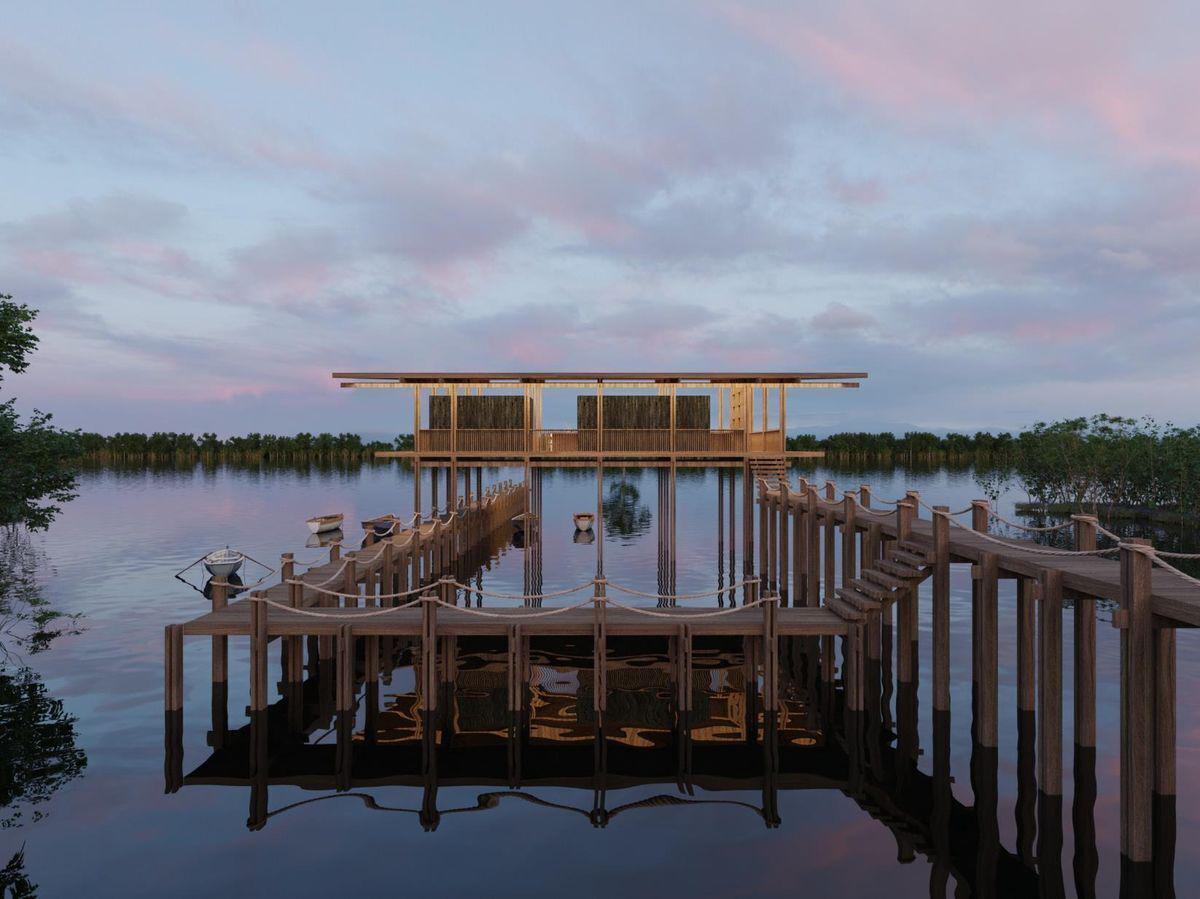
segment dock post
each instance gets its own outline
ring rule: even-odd
[[[268,609],[265,592],[255,591],[250,596],[251,629],[251,712],[265,711],[268,706],[268,683],[267,660],[268,636]]]
[[[815,486],[810,485],[806,493],[805,524],[805,532],[807,543],[806,555],[807,571],[807,591],[806,606],[813,608],[820,606],[821,602],[820,582],[821,578],[821,533],[819,520],[820,500]]]
[[[1040,596],[1038,650],[1038,712],[1037,735],[1038,739],[1039,787],[1042,794],[1061,798],[1062,791],[1062,571],[1055,569],[1044,569],[1040,577]]]
[[[329,559],[330,563],[339,561],[340,557],[341,544],[341,540],[335,540],[329,544]]]
[[[931,521],[934,555],[932,582],[933,701],[934,710],[938,712],[950,712],[950,566],[949,507],[944,505],[935,506]]]
[[[336,751],[336,789],[340,792],[350,789],[352,777],[353,727],[355,719],[355,703],[354,699],[355,667],[354,639],[350,624],[342,624],[338,630],[336,652],[337,684],[335,713],[337,718]]]
[[[424,711],[431,716],[430,720],[432,725],[432,714],[436,712],[438,707],[437,694],[437,651],[436,647],[437,633],[436,617],[437,613],[437,598],[435,594],[428,592],[421,595],[422,621],[422,672],[421,681]]]
[[[1096,744],[1096,625],[1094,600],[1076,597],[1074,605],[1074,737],[1076,746],[1094,748]],[[1094,551],[1097,546],[1096,516],[1086,515],[1072,515],[1074,526],[1075,550],[1080,551]]]
[[[1151,668],[1154,646],[1151,600],[1151,582],[1152,566],[1148,540],[1126,539],[1120,550],[1122,591],[1122,607],[1118,623],[1123,625],[1121,632],[1122,713],[1121,717],[1122,853],[1134,885],[1145,883],[1148,878],[1148,864],[1152,859],[1152,790],[1154,778],[1155,734],[1151,717],[1154,711],[1154,677]]]
[[[824,564],[824,598],[827,600],[835,598],[836,556],[835,541],[836,523],[833,505],[836,498],[836,483],[830,480],[825,481],[825,500],[829,505],[824,511],[825,517],[824,540],[825,551]]]
[[[1176,841],[1176,630],[1165,621],[1155,632],[1154,662],[1155,670],[1155,731],[1154,735],[1155,755],[1153,806],[1154,894],[1158,896],[1175,895],[1173,879]]]
[[[898,599],[896,641],[897,663],[897,678],[901,685],[909,685],[916,680],[915,661],[913,651],[913,645],[917,635],[912,632],[916,617],[912,612],[917,600],[917,585],[910,585],[899,590]],[[895,517],[896,541],[908,540],[911,528],[911,509],[907,497],[896,504]]]
[[[779,486],[779,494],[777,560],[778,584],[777,591],[780,597],[781,605],[786,606],[789,593],[789,552],[790,546],[789,537],[790,501],[789,486],[786,479],[781,479]]]
[[[228,636],[213,636],[211,640],[211,725],[210,742],[214,749],[223,747],[228,733]],[[215,577],[210,582],[212,607],[213,613],[223,609],[228,605],[228,582],[223,578]]]
[[[359,590],[358,585],[357,556],[355,552],[346,553],[341,592],[349,595],[342,597],[342,605],[346,608],[353,608],[359,606],[358,597]]]
[[[776,607],[779,601],[776,595],[763,597],[763,673],[764,677],[763,706],[764,722],[769,719],[773,724],[776,720],[778,707],[778,643],[776,617]]]
[[[791,598],[793,607],[806,605],[807,587],[807,577],[805,552],[807,544],[804,528],[804,486],[802,481],[801,488],[794,509],[791,513],[793,520],[791,524],[792,544],[792,585]]]
[[[998,746],[998,559],[995,553],[985,552],[980,555],[980,596],[973,612],[977,619],[978,650],[974,655],[977,663],[978,703],[976,732],[978,744],[991,750]]]
[[[284,678],[289,727],[293,733],[299,732],[303,725],[304,638],[300,635],[284,638]],[[303,601],[303,586],[299,583],[294,583],[294,557],[288,553],[283,556],[281,567],[281,574],[283,582],[288,585],[289,605],[293,608],[301,608]]]
[[[769,556],[770,548],[769,499],[765,480],[761,478],[756,478],[755,483],[758,499],[758,531],[759,571],[762,587],[768,588],[771,581],[770,562]]]
[[[183,625],[171,624],[166,627],[164,633],[164,780],[166,793],[176,793],[183,784]]]
[[[595,714],[598,739],[603,739],[603,718],[607,708],[607,629],[606,578],[600,577],[595,579],[593,602],[593,710]]]

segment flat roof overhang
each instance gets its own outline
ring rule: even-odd
[[[691,386],[722,386],[734,384],[777,385],[817,384],[842,387],[858,387],[857,381],[868,378],[868,372],[494,372],[490,373],[454,372],[333,372],[331,377],[344,381],[342,387],[413,386],[458,384],[504,386],[532,384],[555,387],[575,387],[585,384],[617,384],[625,386],[668,384],[685,384]]]

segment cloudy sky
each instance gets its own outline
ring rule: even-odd
[[[7,8],[0,43],[0,290],[41,309],[42,348],[29,372],[3,386],[69,425],[98,430],[399,430],[410,419],[396,392],[337,390],[332,370],[710,369],[869,370],[863,390],[808,392],[789,401],[790,417],[801,430],[1018,427],[1044,417],[1108,412],[1200,421],[1200,56],[1200,5],[1145,2],[724,3],[695,0],[677,3],[355,4],[24,4]]]

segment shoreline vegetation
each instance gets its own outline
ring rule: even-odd
[[[1017,508],[1027,514],[1068,514],[1072,512],[1098,512],[1110,517],[1171,521],[1193,520],[1200,516],[1200,426],[1187,429],[1145,418],[1133,419],[1102,414],[1038,424],[1018,433],[935,434],[931,432],[836,433],[822,439],[808,434],[788,438],[788,450],[823,450],[826,463],[860,466],[927,468],[940,465],[973,469],[981,491],[994,499],[1009,488],[1025,492],[1028,500]],[[197,435],[170,432],[101,434],[76,432],[81,465],[127,467],[201,463],[251,465],[351,464],[371,460],[379,450],[412,450],[412,434],[399,435],[391,441],[368,441],[350,433],[282,436],[255,433],[222,439],[211,433]]]

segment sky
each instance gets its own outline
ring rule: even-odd
[[[1200,4],[1145,2],[734,3],[691,0],[685,3],[10,3],[0,41],[0,291],[39,309],[40,349],[28,373],[3,381],[3,395],[54,413],[59,424],[104,432],[143,430],[398,433],[412,421],[401,391],[340,391],[332,370],[822,370],[870,372],[860,391],[809,391],[788,397],[790,431],[1016,429],[1044,419],[1108,412],[1192,425],[1200,421],[1200,54]]]

